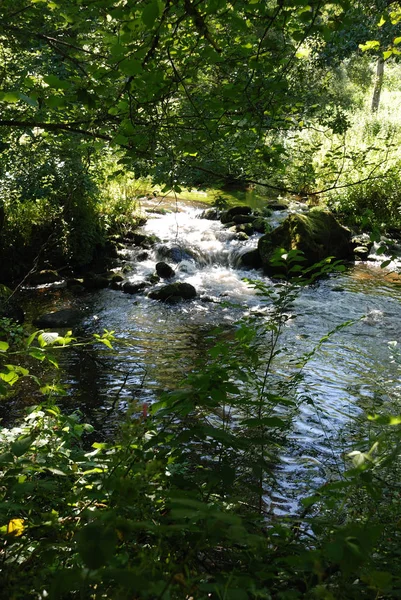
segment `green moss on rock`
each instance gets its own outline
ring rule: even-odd
[[[320,211],[313,211],[306,215],[300,214],[288,216],[281,225],[271,232],[260,238],[258,248],[263,267],[268,274],[274,274],[274,268],[269,261],[277,248],[283,248],[288,251],[295,249],[303,252],[306,260],[305,266],[310,266],[330,256],[344,260],[353,260],[353,247],[351,241],[351,232],[339,224],[331,213]]]

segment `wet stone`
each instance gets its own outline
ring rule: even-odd
[[[149,257],[149,253],[146,251],[141,251],[143,252],[139,252],[136,256],[136,260],[139,262],[142,262],[148,259]]]
[[[357,246],[354,250],[354,255],[356,260],[366,261],[368,258],[370,250],[367,246]]]
[[[136,294],[141,292],[146,288],[148,284],[145,282],[139,282],[135,283],[131,282],[125,282],[122,286],[123,293],[124,292],[130,294]]]
[[[224,211],[221,215],[221,222],[224,224],[228,223],[234,220],[234,216],[239,215],[250,215],[252,211],[252,209],[248,206],[236,206]]]
[[[232,221],[236,224],[242,224],[251,223],[255,220],[253,215],[245,215],[239,214],[241,215],[234,215],[232,219]]]
[[[76,325],[82,320],[83,314],[80,310],[74,309],[64,309],[59,311],[44,314],[39,317],[33,321],[34,325],[41,328],[57,328],[72,327]]]
[[[191,284],[183,282],[175,282],[177,283],[170,284],[156,290],[151,291],[148,296],[153,299],[159,300],[165,302],[169,301],[173,298],[178,297],[182,300],[192,299],[196,297],[196,290]]]
[[[156,272],[158,276],[164,279],[169,279],[174,277],[175,276],[175,272],[170,265],[162,261],[156,264]]]

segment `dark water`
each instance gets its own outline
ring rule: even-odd
[[[192,283],[199,293],[195,301],[172,306],[162,304],[143,295],[130,295],[107,289],[75,299],[68,296],[67,290],[41,290],[41,311],[74,305],[82,308],[84,316],[81,328],[83,334],[101,333],[105,329],[115,331],[117,354],[97,347],[69,351],[62,358],[63,378],[68,387],[68,395],[62,402],[64,406],[80,409],[107,434],[134,401],[152,402],[161,390],[174,387],[212,343],[211,333],[217,325],[229,331],[243,315],[264,310],[261,300],[244,281],[244,277],[260,278],[272,285],[261,273],[235,269],[239,254],[256,246],[258,236],[253,236],[246,242],[240,242],[219,223],[197,218],[201,210],[178,205],[178,212],[163,216],[153,215],[143,231],[156,234],[165,245],[178,247],[185,251],[184,260],[174,266],[178,279]],[[327,340],[303,369],[303,379],[297,390],[298,397],[302,398],[289,441],[288,452],[281,456],[283,493],[271,499],[277,513],[295,509],[297,498],[314,484],[318,484],[342,468],[352,441],[352,425],[366,407],[371,411],[384,401],[390,388],[393,395],[399,392],[399,373],[397,363],[391,361],[391,342],[399,342],[401,331],[401,279],[396,275],[388,275],[375,263],[358,264],[346,273],[336,275],[303,290],[291,309],[292,317],[287,323],[281,343],[288,348],[274,367],[282,378],[290,376],[293,358],[312,350],[323,336],[346,321],[352,320],[356,323],[340,330]],[[152,253],[146,261],[136,262],[136,248],[129,248],[122,254],[129,268],[127,279],[139,282],[152,272],[159,257]],[[276,212],[272,217],[273,224],[279,223],[287,214]],[[342,438],[345,427],[350,434]],[[31,305],[31,312],[39,310]]]

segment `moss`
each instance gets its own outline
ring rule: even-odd
[[[283,248],[287,250],[297,249],[304,253],[306,260],[305,266],[310,266],[326,257],[333,256],[338,259],[351,260],[353,255],[351,240],[351,232],[339,224],[330,212],[314,211],[306,215],[291,215],[277,228],[260,239],[258,248],[266,272],[271,272],[270,258],[276,248]]]

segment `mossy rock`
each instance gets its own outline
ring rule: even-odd
[[[259,233],[266,233],[271,230],[271,227],[267,219],[266,219],[262,217],[258,217],[252,221],[252,225],[255,231]]]
[[[276,268],[271,265],[271,257],[276,249],[282,248],[287,251],[295,249],[303,252],[305,259],[304,266],[308,267],[330,256],[343,260],[353,260],[353,245],[351,241],[351,232],[339,224],[331,213],[320,211],[312,211],[306,215],[297,214],[288,216],[282,224],[271,232],[261,237],[258,244],[258,248],[264,270],[268,274],[272,275],[277,274]]]
[[[249,223],[242,223],[244,224],[239,224],[235,226],[235,229],[237,233],[243,232],[244,233],[249,236],[253,235],[254,231],[254,230],[253,226]]]

